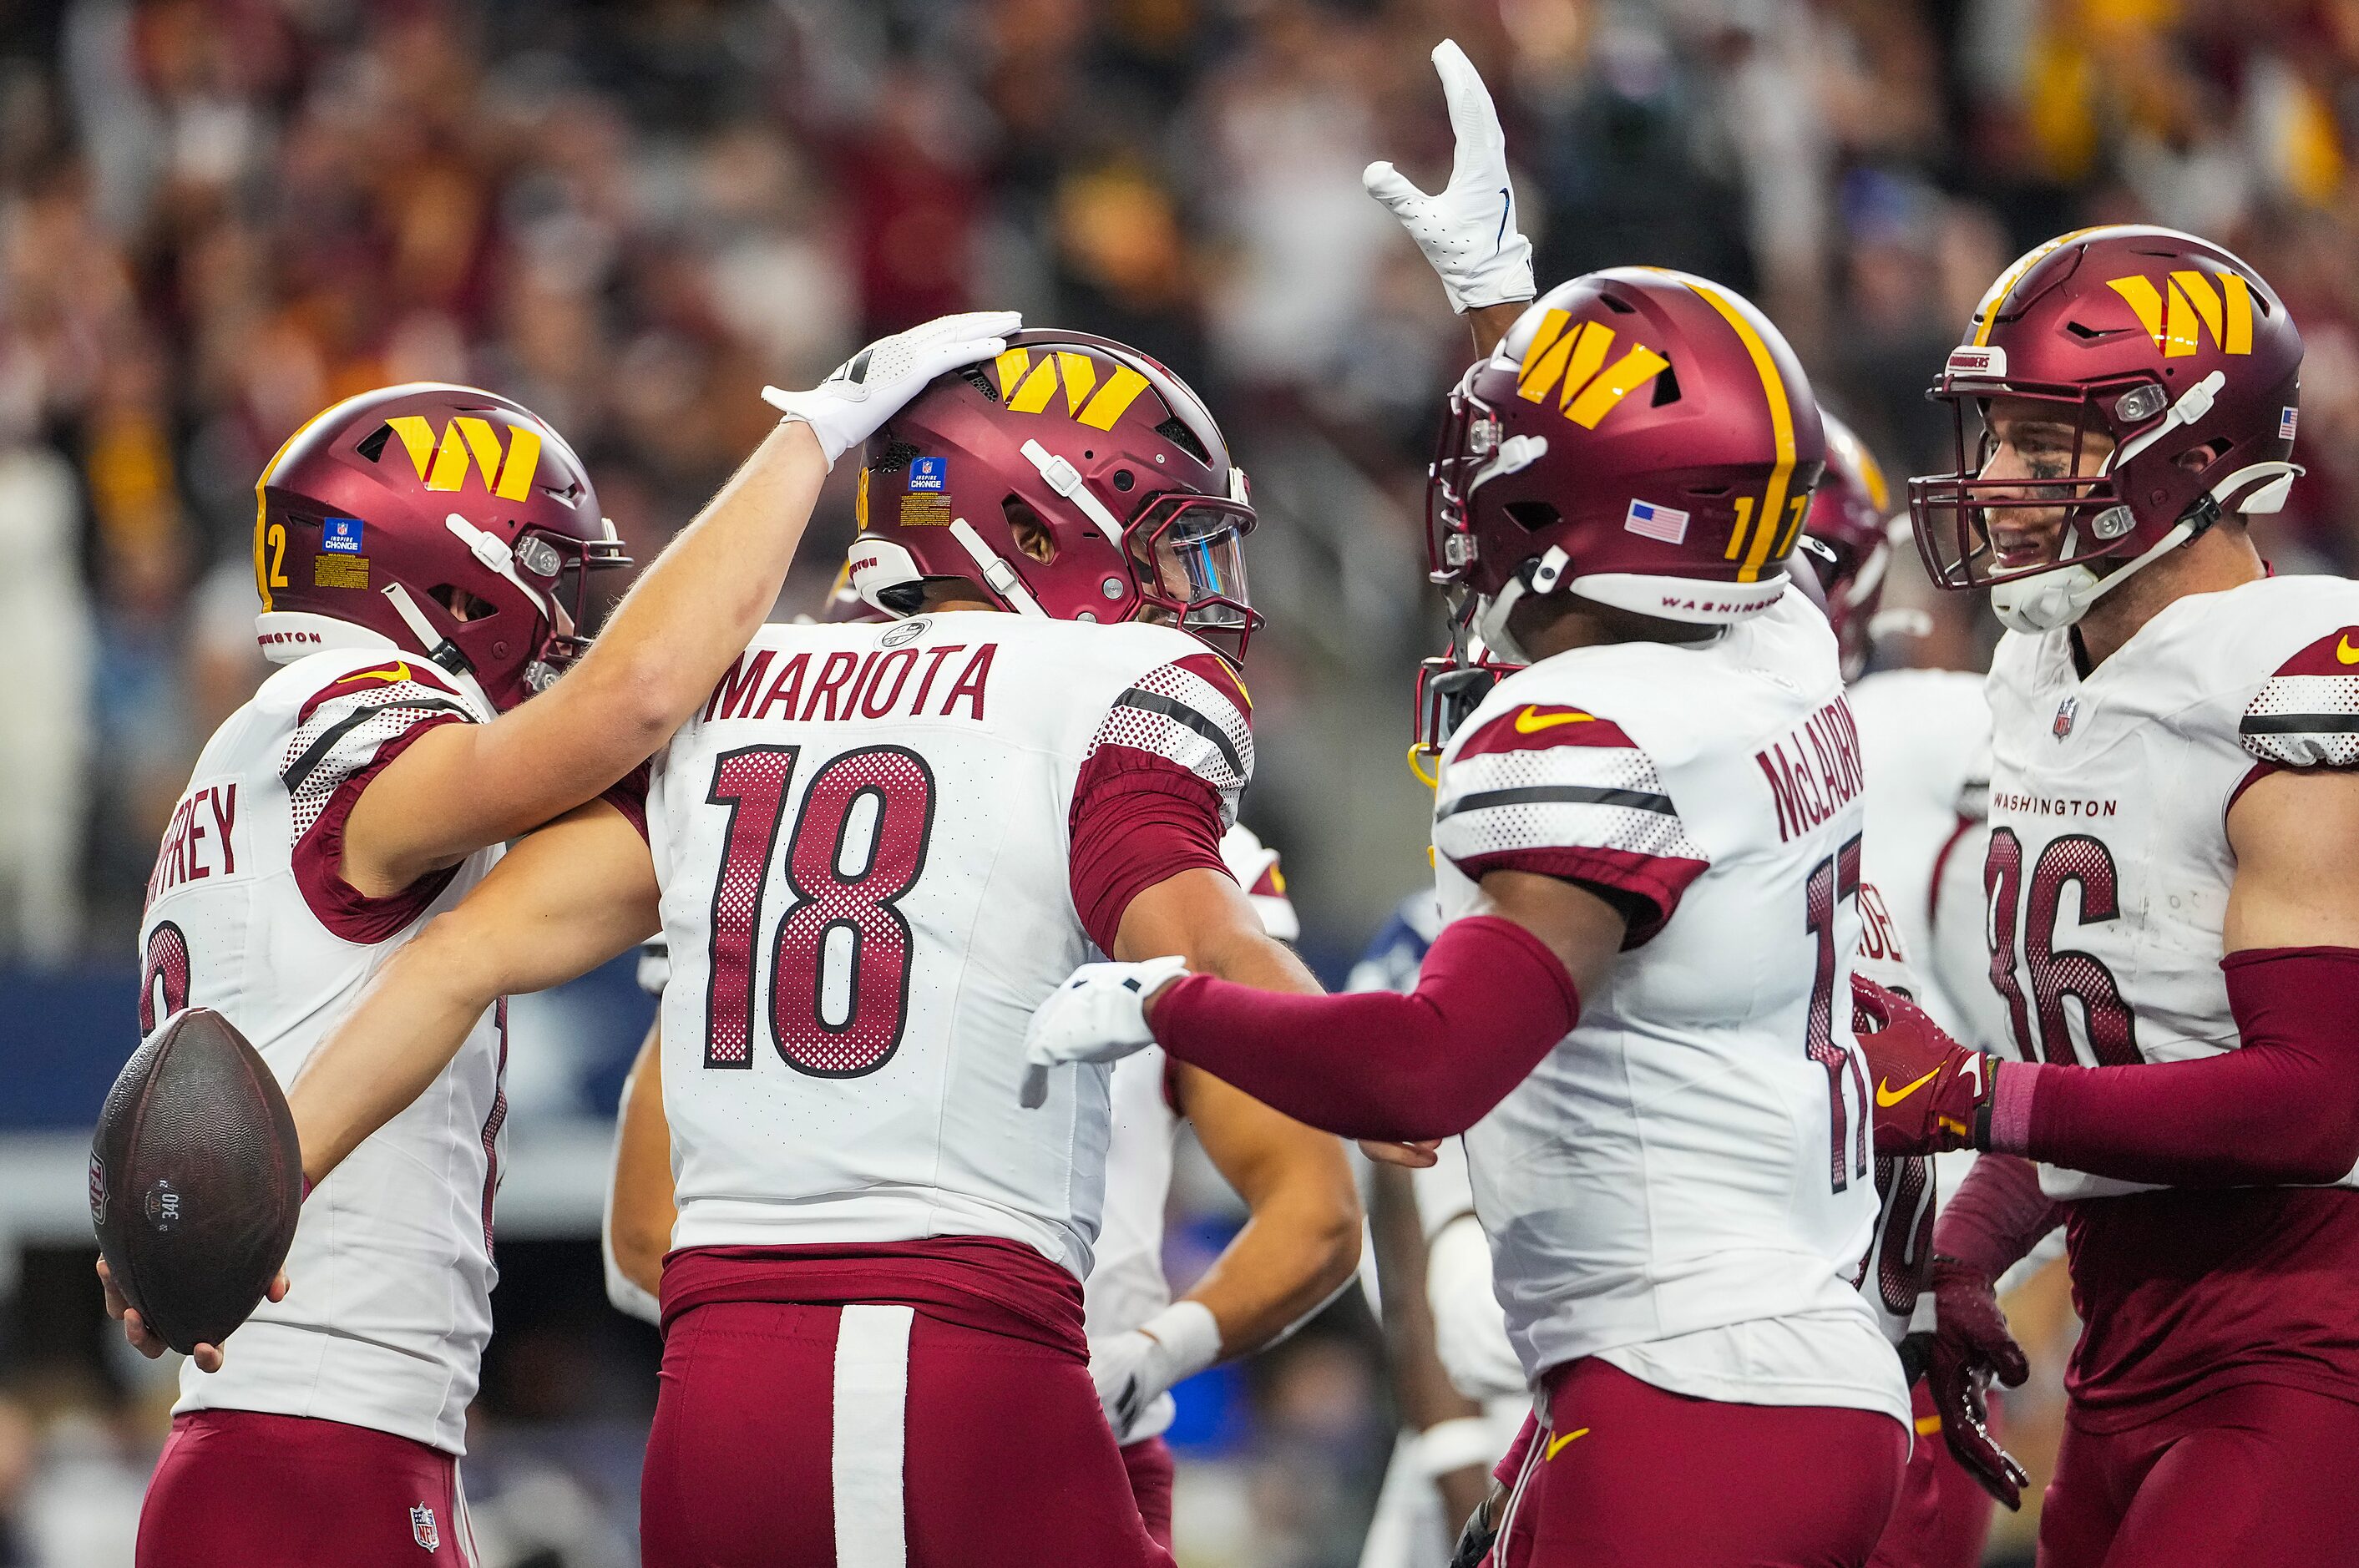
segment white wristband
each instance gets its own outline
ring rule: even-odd
[[[1169,1388],[1208,1368],[1220,1359],[1222,1340],[1218,1321],[1209,1309],[1193,1300],[1180,1300],[1170,1304],[1140,1326],[1140,1331],[1153,1338],[1163,1347],[1165,1366],[1170,1374],[1164,1387]]]
[[[1488,1471],[1502,1457],[1494,1424],[1483,1417],[1468,1416],[1443,1421],[1418,1434],[1411,1460],[1419,1472],[1430,1482],[1457,1471],[1479,1467]]]

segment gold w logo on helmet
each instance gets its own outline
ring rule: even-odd
[[[1541,403],[1560,386],[1559,409],[1572,422],[1591,430],[1624,398],[1669,367],[1668,359],[1642,344],[1634,344],[1609,365],[1605,363],[1616,335],[1613,329],[1593,321],[1582,322],[1577,332],[1566,332],[1570,312],[1553,309],[1547,311],[1524,355],[1518,373],[1517,396],[1529,402]]]
[[[471,469],[479,471],[486,486],[498,497],[514,501],[526,500],[536,474],[543,439],[538,430],[522,423],[507,427],[508,440],[504,452],[497,427],[479,416],[457,415],[446,426],[438,442],[425,416],[402,414],[386,421],[401,441],[429,490],[456,492],[463,488]]]
[[[2123,298],[2166,358],[2191,356],[2197,353],[2204,333],[2226,354],[2251,354],[2253,310],[2248,281],[2232,269],[2214,276],[2190,268],[2171,271],[2161,287],[2143,274],[2108,279],[2108,286]]]
[[[1145,376],[1128,365],[1115,363],[1110,376],[1100,385],[1098,365],[1093,355],[1061,349],[1045,354],[1035,365],[1028,348],[1018,346],[1005,350],[995,361],[1000,395],[1011,412],[1032,414],[1044,412],[1062,382],[1065,412],[1080,423],[1108,431],[1149,383]]]

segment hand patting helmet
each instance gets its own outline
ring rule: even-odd
[[[1551,289],[1527,310],[1491,355],[1473,365],[1452,394],[1429,488],[1429,541],[1435,581],[1473,593],[1474,623],[1495,653],[1521,659],[1506,623],[1521,597],[1567,590],[1593,602],[1665,620],[1722,625],[1756,615],[1776,602],[1825,453],[1817,402],[1793,353],[1769,321],[1734,291],[1686,274],[1658,268],[1619,268],[1585,275]]]
[[[864,599],[896,615],[915,613],[929,580],[962,579],[977,584],[1004,609],[1068,620],[1155,620],[1182,627],[1237,663],[1259,618],[1249,607],[1240,541],[1256,523],[1244,479],[1210,413],[1185,383],[1147,355],[1100,337],[1049,329],[1019,332],[995,362],[940,376],[869,440],[856,502],[861,532],[849,552],[852,584]]]
[[[2011,628],[2040,632],[2071,625],[2127,575],[2206,530],[2224,514],[2277,511],[2298,470],[2289,461],[2298,415],[2301,341],[2286,309],[2251,267],[2220,246],[2175,231],[2136,224],[2081,230],[2041,245],[2007,267],[1987,293],[1930,394],[1953,409],[1957,453],[1952,471],[1909,481],[1913,528],[1930,575],[1945,589],[1994,586],[1993,606]],[[2046,406],[2072,433],[2071,463],[2059,475],[1997,477],[1984,473],[1998,444],[1989,417],[1997,398]],[[2048,540],[2038,549],[2009,549],[2007,534]],[[2101,457],[2082,449],[2093,437],[2111,448]]]

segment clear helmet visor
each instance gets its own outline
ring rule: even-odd
[[[1146,605],[1145,617],[1164,619],[1193,633],[1213,637],[1217,647],[1241,657],[1244,641],[1258,620],[1250,606],[1242,542],[1256,522],[1253,509],[1244,503],[1195,495],[1157,496],[1127,530],[1134,568]]]

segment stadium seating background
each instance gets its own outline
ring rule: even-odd
[[[2080,223],[2149,217],[2230,242],[2276,281],[2310,343],[2300,455],[2310,472],[2264,541],[2280,570],[2350,569],[2359,469],[2359,5],[2322,0],[24,0],[0,10],[0,1564],[118,1564],[166,1397],[150,1371],[106,1347],[76,1220],[79,1138],[131,1039],[129,941],[158,828],[201,741],[263,673],[250,641],[252,478],[283,436],[329,399],[389,379],[474,380],[520,397],[571,435],[635,550],[657,550],[766,425],[756,386],[811,379],[871,334],[981,303],[1129,340],[1164,358],[1208,395],[1256,481],[1254,596],[1273,619],[1251,667],[1264,761],[1247,817],[1285,852],[1314,957],[1331,975],[1423,871],[1423,792],[1403,768],[1409,666],[1433,641],[1419,541],[1423,459],[1464,341],[1420,260],[1356,179],[1375,156],[1437,183],[1450,139],[1425,51],[1455,35],[1498,89],[1542,280],[1622,261],[1685,266],[1751,291],[1897,476],[1942,459],[1946,430],[1919,392],[1990,277],[2024,246]],[[493,1565],[629,1563],[628,1508],[653,1339],[604,1310],[585,1229],[614,1083],[645,1012],[614,973],[531,1012],[495,1352],[468,1478]],[[1181,1509],[1185,1562],[1310,1567],[1349,1563],[1390,1435],[1364,1315],[1348,1310],[1263,1363],[1194,1389]],[[1895,596],[1934,617],[1886,660],[1980,668],[1991,628],[1903,565]],[[2054,1426],[2056,1356],[2070,1318],[2051,1282],[2036,1315],[2049,1355],[2017,1412],[2028,1451]],[[1201,1171],[1182,1183],[1176,1269],[1218,1241],[1225,1197]],[[814,604],[849,533],[848,506],[832,503],[780,610]]]

